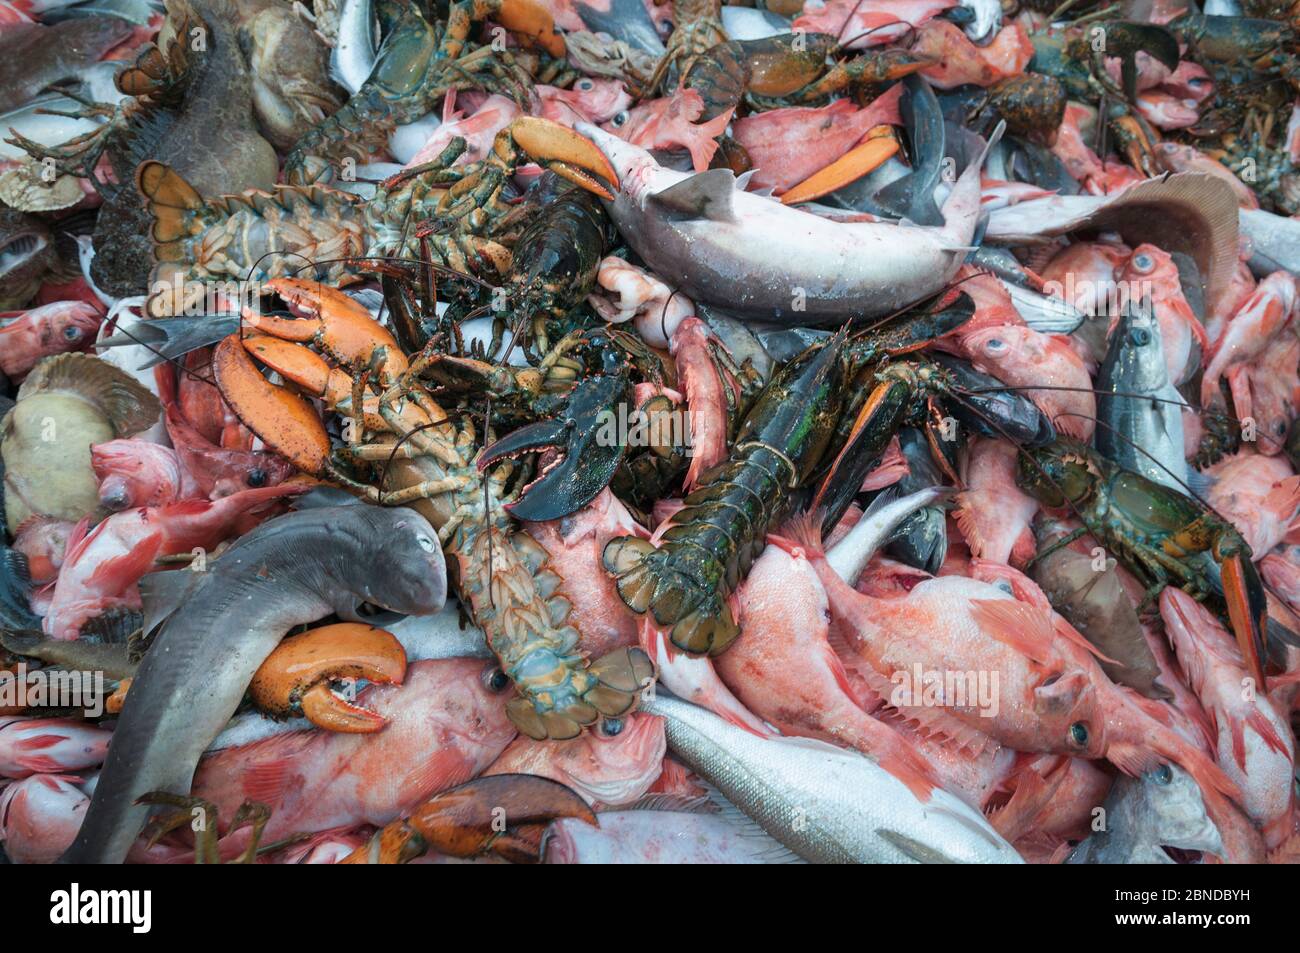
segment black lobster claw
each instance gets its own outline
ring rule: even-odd
[[[945,401],[945,406],[960,423],[986,436],[1005,437],[1022,447],[1031,448],[1044,446],[1056,440],[1055,429],[1050,420],[1028,397],[1010,390],[998,379],[977,371],[965,361],[937,352],[931,358],[951,374],[960,398]]]
[[[567,399],[564,415],[519,428],[486,448],[477,460],[480,471],[502,459],[545,449],[556,449],[561,453],[557,460],[546,466],[539,477],[526,486],[517,500],[506,505],[506,509],[517,518],[530,521],[543,521],[564,517],[580,509],[594,499],[613,477],[626,453],[625,437],[616,427],[615,405],[626,394],[626,379],[618,375],[599,375],[579,382]]]

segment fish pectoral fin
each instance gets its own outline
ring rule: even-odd
[[[733,197],[736,190],[736,178],[729,169],[710,169],[692,176],[662,191],[650,195],[648,200],[673,217],[682,218],[702,218],[714,221],[736,222],[736,216],[733,205]]]
[[[149,573],[140,579],[139,585],[144,611],[143,633],[146,637],[165,622],[190,596],[194,589],[203,579],[206,574],[185,570],[172,570]]]

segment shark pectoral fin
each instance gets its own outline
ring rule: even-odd
[[[732,198],[736,189],[736,178],[729,169],[710,169],[692,176],[662,191],[649,195],[648,200],[672,216],[680,218],[703,218],[715,221],[736,221]]]

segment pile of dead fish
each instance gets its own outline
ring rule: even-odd
[[[1297,860],[1296,733],[1300,676],[1300,18],[1279,1],[763,0],[314,0],[0,0],[0,858],[8,862],[517,863],[1277,863]]]

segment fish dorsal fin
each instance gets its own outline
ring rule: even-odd
[[[139,584],[144,611],[143,633],[146,637],[164,623],[189,597],[207,574],[183,569],[177,569],[151,573],[142,577]]]
[[[683,218],[702,218],[714,221],[736,221],[733,205],[733,196],[736,189],[736,178],[729,169],[711,169],[694,175],[662,191],[649,195],[649,200],[673,216]]]

